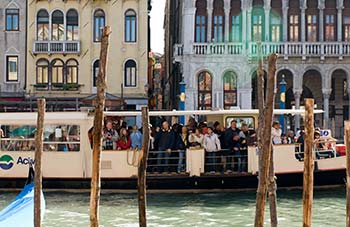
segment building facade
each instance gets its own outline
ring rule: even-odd
[[[186,84],[186,109],[208,109],[217,108],[228,109],[234,107],[239,107],[243,109],[257,108],[257,82],[256,78],[257,58],[261,46],[261,52],[264,57],[273,52],[279,54],[279,59],[277,65],[277,92],[283,75],[287,84],[286,101],[286,108],[302,108],[304,104],[304,98],[314,98],[317,107],[325,110],[323,115],[316,116],[315,122],[317,126],[322,126],[334,129],[335,136],[340,137],[343,132],[343,120],[349,119],[350,69],[350,1],[336,0],[220,0],[184,0],[181,7],[180,41],[173,45],[173,53],[168,61],[173,61],[181,64],[181,72]],[[276,108],[279,108],[278,98],[276,98]],[[176,7],[169,11],[176,11]],[[298,120],[295,127],[299,127]],[[180,31],[174,31],[177,35]]]
[[[24,99],[26,84],[26,56],[25,58],[26,50],[26,1],[22,0],[2,0],[0,3],[0,67],[0,111],[13,111],[17,109],[16,104]],[[9,105],[4,105],[6,103]]]
[[[28,48],[27,61],[27,83],[26,92],[28,102],[32,103],[37,97],[46,97],[49,110],[76,110],[85,105],[92,105],[96,91],[96,81],[99,68],[99,60],[101,43],[102,27],[109,25],[112,32],[110,36],[107,67],[107,97],[106,104],[109,109],[140,109],[142,105],[147,105],[148,100],[145,90],[147,82],[148,40],[148,0],[127,0],[121,1],[99,0],[69,0],[65,1],[59,0],[42,0],[40,1],[28,1],[27,44]]]

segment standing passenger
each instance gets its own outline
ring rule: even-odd
[[[169,171],[169,165],[168,167],[169,162],[169,158],[171,153],[171,151],[174,145],[174,133],[170,130],[169,125],[167,121],[162,122],[162,129],[158,132],[156,136],[158,141],[158,146],[157,165],[159,168],[160,172]]]
[[[181,134],[180,134],[182,142],[184,146],[184,149],[181,151],[179,151],[178,167],[177,168],[178,173],[185,171],[184,166],[184,159],[186,150],[188,147],[188,143],[189,145],[188,139],[189,135],[188,134],[188,130],[186,126],[183,126],[181,129]]]
[[[282,132],[281,127],[279,123],[275,121],[272,126],[271,133],[272,140],[273,144],[280,144],[282,143],[281,138]]]
[[[216,153],[217,152],[221,150],[221,147],[220,142],[217,135],[213,132],[213,128],[212,127],[208,127],[208,132],[204,137],[203,142],[203,146],[208,156],[208,162],[209,166],[208,167],[208,171],[213,172],[214,172],[217,170],[216,165],[217,162]]]
[[[117,142],[117,149],[120,150],[126,150],[130,149],[131,144],[130,137],[129,137],[127,129],[123,128],[121,128],[119,140]]]
[[[223,148],[231,150],[233,149],[233,137],[236,133],[237,135],[241,132],[240,131],[237,127],[237,122],[236,120],[232,120],[229,128],[226,129],[223,136],[224,136],[224,144],[222,144]]]
[[[115,144],[119,137],[117,132],[113,129],[113,126],[111,121],[107,121],[105,130],[104,131],[103,143],[104,145],[104,150],[112,150],[116,148],[116,144]]]
[[[141,149],[142,147],[142,135],[140,131],[138,129],[137,125],[134,125],[133,129],[130,135],[131,144],[131,148],[136,149]]]

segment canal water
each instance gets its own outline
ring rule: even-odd
[[[186,194],[152,194],[148,195],[148,226],[161,227],[192,227],[196,226],[201,227],[205,226],[226,227],[241,227],[254,225],[255,203],[255,192],[233,192],[228,193]],[[46,213],[43,225],[45,227],[89,227],[89,193],[70,193],[46,192]],[[137,194],[123,194],[103,193],[101,197],[100,216],[100,224],[104,227],[111,227],[115,226],[124,227],[134,227],[138,226],[138,217]],[[326,189],[314,190],[313,224],[314,227],[341,227],[345,226],[345,190],[341,188],[335,189]],[[302,190],[292,190],[290,191],[282,190],[278,192],[278,212],[279,226],[286,227],[300,227],[302,219]],[[0,192],[0,210],[4,207],[15,197],[16,193],[8,193]],[[266,223],[269,227],[269,214],[266,212]]]

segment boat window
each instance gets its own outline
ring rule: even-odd
[[[44,125],[43,144],[43,151],[80,151],[80,127],[77,125]],[[0,151],[35,151],[35,139],[36,127],[33,125],[2,125],[0,132]]]
[[[225,125],[226,127],[230,127],[230,124],[232,120],[236,120],[237,122],[237,127],[240,128],[241,128],[242,123],[246,123],[248,125],[249,129],[255,129],[255,122],[253,117],[247,116],[227,116],[225,120]]]

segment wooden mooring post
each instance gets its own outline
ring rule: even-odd
[[[42,182],[42,164],[43,142],[43,137],[44,119],[45,113],[46,103],[45,99],[38,99],[37,101],[38,109],[37,126],[37,130],[35,140],[36,147],[35,156],[35,162],[34,191],[34,226],[37,227],[41,227],[41,204]]]
[[[138,178],[138,194],[139,216],[139,226],[142,227],[146,227],[147,225],[146,210],[147,205],[146,204],[146,179],[147,161],[149,146],[150,133],[149,128],[149,118],[148,107],[142,107],[142,122],[143,140],[142,149],[139,157]]]
[[[271,131],[273,118],[274,100],[274,90],[275,82],[277,54],[271,54],[268,58],[268,72],[267,81],[266,102],[263,113],[264,113],[264,123],[262,143],[263,143],[262,150],[259,151],[259,183],[256,198],[256,206],[255,223],[255,227],[264,227],[264,217],[266,201],[266,197],[268,184],[268,178],[270,161],[272,141],[271,140]]]
[[[305,99],[305,134],[304,157],[304,165],[303,188],[303,227],[311,227],[312,219],[312,208],[313,199],[314,167],[314,159],[313,155],[314,145],[314,99]]]
[[[345,132],[345,136],[346,154],[346,227],[350,227],[350,121],[345,121],[344,124]]]
[[[105,101],[106,91],[106,70],[109,41],[109,37],[111,30],[109,26],[103,28],[101,43],[101,46],[98,77],[97,80],[97,93],[95,107],[95,111],[93,131],[93,149],[92,172],[91,186],[90,205],[90,227],[99,227],[99,210],[101,179],[100,180],[101,164],[102,138],[103,126]]]

